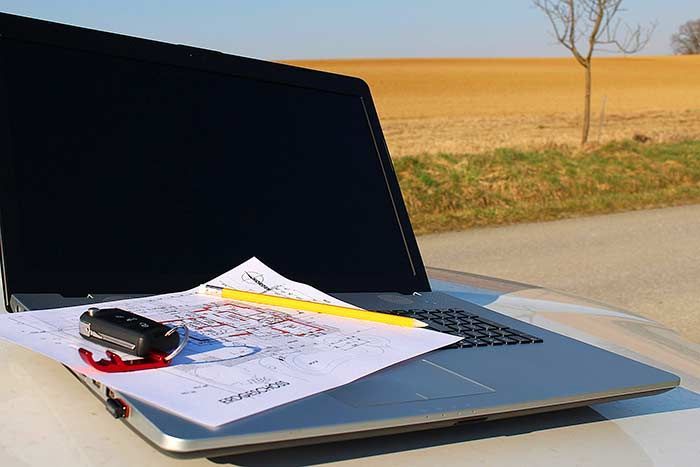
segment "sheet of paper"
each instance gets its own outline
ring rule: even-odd
[[[80,337],[78,330],[79,316],[86,310],[85,306],[0,315],[0,337],[46,355],[117,390],[155,405],[200,424],[215,427],[308,396],[342,385],[399,362],[458,341],[458,337],[417,328],[407,328],[307,312],[257,305],[247,305],[191,291],[113,302],[102,306],[119,307],[171,325],[185,324],[192,331],[188,345],[169,367],[130,373],[102,373],[85,364],[79,357],[78,348],[88,348],[99,359],[105,349]],[[265,275],[265,284],[285,285],[287,294],[303,294],[307,298],[322,300],[327,296],[316,290],[284,279],[255,259],[216,279],[223,285],[234,285],[243,272],[255,271]]]

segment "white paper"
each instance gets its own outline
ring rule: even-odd
[[[85,364],[79,357],[78,348],[82,347],[92,351],[97,360],[104,355],[104,348],[81,338],[78,332],[79,316],[86,310],[85,306],[0,315],[0,337],[46,355],[112,388],[155,405],[200,424],[214,427],[351,382],[361,377],[410,358],[459,341],[458,337],[418,328],[409,328],[261,305],[243,304],[230,300],[199,294],[194,289],[186,292],[105,303],[102,307],[119,307],[170,325],[185,324],[191,331],[190,342],[169,367],[128,373],[102,373]],[[241,273],[253,271],[263,274],[266,281],[288,296],[302,297],[306,299],[338,301],[315,289],[283,278],[257,260],[253,259],[212,281],[216,285],[227,285],[240,288]]]

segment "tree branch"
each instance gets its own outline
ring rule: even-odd
[[[627,54],[633,54],[639,52],[647,46],[657,25],[653,23],[646,27],[639,25],[632,27],[622,22],[617,16],[625,11],[622,7],[624,0],[533,0],[533,4],[544,13],[550,23],[555,39],[569,51],[579,64],[585,67],[589,66],[595,52],[599,50]],[[582,54],[580,45],[585,37],[586,53]],[[680,45],[685,39],[674,37],[674,41]],[[608,50],[600,46],[609,46]]]

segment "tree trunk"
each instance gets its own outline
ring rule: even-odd
[[[588,141],[590,128],[591,112],[591,90],[592,86],[591,65],[590,60],[585,68],[585,92],[584,107],[583,124],[581,144],[583,147]]]

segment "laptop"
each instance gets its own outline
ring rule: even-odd
[[[283,274],[364,308],[420,318],[437,330],[465,337],[458,345],[427,354],[334,389],[211,430],[77,376],[103,401],[121,397],[129,407],[128,417],[119,418],[157,448],[178,456],[207,456],[451,426],[660,393],[680,384],[677,376],[441,293],[431,289],[368,87],[361,79],[2,14],[0,18],[0,225],[2,253],[3,304],[9,312],[43,309],[187,289],[211,278],[254,255]]]

